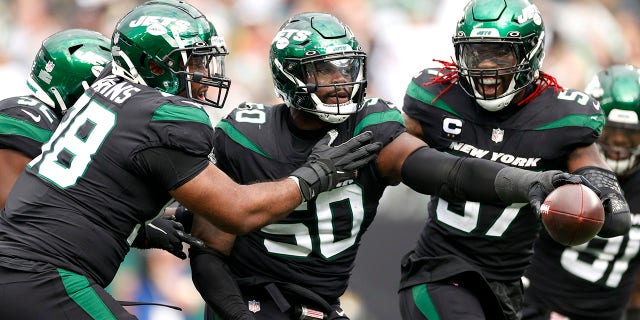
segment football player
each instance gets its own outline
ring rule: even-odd
[[[640,264],[638,253],[640,246],[640,226],[634,224],[629,232],[620,236],[609,238],[596,237],[587,243],[572,247],[565,247],[552,240],[546,232],[542,231],[536,243],[532,263],[525,275],[530,283],[525,293],[524,319],[556,319],[562,316],[572,319],[597,320],[618,320],[622,318],[633,289]],[[640,153],[640,69],[629,65],[616,65],[599,72],[590,83],[585,91],[600,102],[600,107],[604,110],[606,121],[602,134],[597,143],[606,161],[616,174],[632,212],[640,212],[640,177],[637,158]]]
[[[283,220],[238,237],[216,231],[202,219],[195,217],[193,233],[220,251],[189,249],[195,286],[214,310],[207,318],[240,319],[348,319],[340,307],[339,299],[347,287],[361,238],[374,219],[380,197],[387,186],[403,182],[419,192],[491,202],[526,202],[531,198],[537,204],[555,186],[564,183],[579,183],[581,178],[556,171],[536,173],[485,160],[454,157],[429,148],[424,142],[406,132],[401,112],[388,102],[377,98],[365,98],[366,78],[366,56],[349,27],[332,15],[324,13],[302,13],[292,17],[282,25],[272,41],[269,60],[277,95],[283,100],[282,104],[243,103],[216,126],[214,152],[218,167],[241,183],[281,179],[305,161],[315,143],[330,130],[337,130],[336,142],[340,143],[365,130],[373,132],[373,140],[383,145],[379,155],[358,171],[358,175],[333,190],[316,194],[296,208]],[[225,261],[241,289],[241,294],[224,295],[217,289],[224,266]],[[251,312],[241,312],[248,307]]]
[[[630,214],[615,175],[603,160],[595,143],[601,132],[605,119],[599,104],[585,93],[577,90],[561,88],[553,77],[540,71],[544,56],[545,29],[542,18],[536,6],[528,0],[472,0],[466,5],[453,37],[456,61],[443,61],[443,69],[424,69],[408,85],[403,105],[408,131],[432,147],[460,157],[488,159],[511,167],[534,171],[557,169],[585,176],[601,191],[600,196],[606,210],[606,221],[599,235],[607,238],[624,234],[630,229]],[[518,319],[522,308],[522,291],[521,278],[530,261],[534,242],[541,226],[538,211],[519,201],[463,201],[446,195],[432,197],[429,206],[429,218],[415,247],[403,259],[399,297],[402,319]]]
[[[408,84],[403,107],[408,131],[434,148],[462,157],[487,159],[513,167],[534,171],[557,169],[585,176],[601,191],[600,197],[606,209],[606,221],[599,235],[607,238],[627,233],[631,225],[628,205],[623,198],[615,175],[602,158],[595,143],[604,125],[604,116],[597,102],[581,91],[561,88],[553,77],[540,71],[544,55],[545,28],[538,8],[528,0],[472,0],[466,5],[453,37],[455,62],[442,61],[444,68],[423,70]],[[509,201],[465,201],[445,195],[432,197],[429,207],[429,218],[415,247],[403,258],[400,297],[400,308],[403,319],[518,319],[522,308],[522,277],[531,257],[534,242],[541,225],[537,211],[525,203]]]
[[[3,178],[0,182],[0,204],[3,208],[8,194],[20,173],[28,163],[39,154],[42,144],[49,139],[67,109],[71,107],[112,59],[109,39],[97,32],[84,29],[71,29],[58,32],[44,40],[34,60],[27,83],[29,89],[33,91],[33,95],[8,98],[0,102],[0,160],[1,158],[0,173]],[[199,244],[199,241],[184,233],[184,227],[177,221],[160,218],[144,226],[145,230],[139,233],[132,246],[143,249],[154,248],[164,249],[182,259],[186,259],[186,255],[183,251],[182,241]]]
[[[228,232],[242,233],[282,218],[311,195],[326,191],[355,176],[357,166],[368,161],[379,149],[379,145],[367,143],[372,135],[366,132],[332,148],[329,135],[314,146],[309,159],[292,170],[291,177],[274,182],[244,186],[237,184],[209,162],[213,137],[212,127],[203,104],[222,106],[230,80],[224,76],[224,58],[227,53],[224,41],[201,12],[183,1],[147,1],[130,11],[118,23],[111,38],[111,52],[114,60],[68,110],[48,142],[43,145],[41,154],[32,160],[18,178],[7,200],[0,219],[0,315],[8,319],[135,319],[102,288],[111,282],[121,262],[144,225],[161,214],[163,207],[175,198],[192,211],[203,216]]]
[[[0,164],[0,208],[4,206],[7,196],[18,176],[29,161],[39,154],[42,144],[48,141],[67,108],[71,107],[84,91],[96,78],[106,64],[111,61],[110,42],[105,36],[97,32],[83,29],[69,29],[54,34],[43,41],[41,47],[35,57],[27,83],[32,95],[13,97],[0,101]]]

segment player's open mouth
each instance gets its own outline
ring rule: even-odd
[[[206,101],[206,96],[207,90],[199,90],[198,95],[197,94],[196,99],[200,100],[201,101]]]
[[[485,96],[485,97],[492,96],[499,94],[499,90],[501,87],[502,81],[503,80],[499,78],[486,77],[476,80],[476,84],[478,92]]]

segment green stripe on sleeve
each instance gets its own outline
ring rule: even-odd
[[[207,113],[203,109],[196,107],[181,106],[168,104],[164,104],[157,108],[154,113],[152,117],[151,121],[185,121],[196,122],[204,124],[212,127],[210,119]]]
[[[409,96],[415,99],[423,102],[427,104],[432,105],[459,117],[461,117],[459,113],[441,99],[439,99],[434,102],[436,95],[430,92],[425,90],[421,87],[412,81],[408,86],[406,93]]]
[[[588,127],[600,134],[604,125],[605,121],[604,115],[600,114],[588,115],[573,114],[549,123],[539,127],[535,128],[535,130],[545,130],[559,128],[563,127],[572,126]]]
[[[373,113],[368,115],[359,122],[354,131],[354,136],[359,134],[365,127],[382,123],[392,121],[398,122],[405,126],[404,120],[400,111],[396,109],[393,109],[382,112]]]
[[[49,140],[53,132],[49,130],[41,128],[27,121],[21,120],[4,115],[0,115],[0,135],[16,135],[23,136],[30,139],[43,143]]]
[[[237,143],[248,149],[265,157],[270,159],[273,157],[264,151],[238,130],[230,123],[224,119],[218,123],[216,127],[222,130],[233,140]]]
[[[80,275],[63,269],[58,268],[57,270],[61,278],[68,295],[85,311],[94,319],[117,320],[116,316],[111,311],[100,297],[97,292],[94,291],[86,277]]]

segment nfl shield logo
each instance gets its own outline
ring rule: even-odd
[[[495,142],[496,143],[502,142],[503,140],[504,134],[504,130],[497,128],[498,129],[493,129],[491,140]]]
[[[50,72],[54,69],[55,65],[52,61],[48,61],[46,65],[45,66],[45,70],[46,72]]]
[[[258,313],[256,312],[260,311],[260,302],[259,302],[255,300],[252,300],[248,301],[248,307],[249,311],[253,312],[254,313]]]

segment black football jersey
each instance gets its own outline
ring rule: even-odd
[[[185,182],[176,178],[176,185],[163,185],[142,161],[136,161],[138,153],[148,148],[159,147],[175,149],[206,160],[213,147],[213,129],[208,116],[203,107],[193,100],[165,94],[145,86],[132,83],[109,73],[104,73],[65,115],[51,139],[42,148],[43,152],[29,164],[17,181],[0,218],[0,254],[49,263],[61,268],[85,275],[103,286],[109,284],[127,252],[141,225],[159,215],[164,206],[171,202],[169,191]]]
[[[412,80],[407,89],[403,109],[406,114],[420,123],[424,134],[424,140],[432,147],[462,157],[473,157],[485,159],[511,166],[534,171],[554,169],[566,171],[567,155],[576,148],[590,145],[597,140],[604,124],[604,117],[598,103],[582,92],[571,89],[556,93],[553,88],[546,89],[531,102],[523,106],[514,105],[497,112],[490,112],[482,108],[456,84],[450,87],[448,83],[440,84],[429,84],[436,74],[435,70],[426,69]],[[541,224],[529,205],[524,203],[492,203],[462,202],[443,198],[433,197],[428,207],[430,218],[425,226],[415,250],[417,257],[432,257],[457,256],[484,275],[489,280],[514,281],[522,277],[531,257],[533,244]],[[438,277],[442,278],[458,272],[458,267],[440,271]]]
[[[48,141],[59,122],[59,120],[53,111],[45,104],[34,96],[21,96],[4,99],[0,103],[0,149],[10,149],[18,151],[32,158],[36,157],[40,152],[41,147],[44,142]]]
[[[547,309],[556,311],[571,318],[607,320],[621,319],[631,295],[640,266],[640,258],[638,254],[640,247],[640,199],[640,171],[635,171],[631,176],[620,180],[620,182],[632,213],[632,227],[629,233],[622,236],[607,238],[596,237],[583,245],[568,247],[558,244],[544,230],[535,245],[535,253],[526,275],[530,282],[527,296],[532,296],[535,302]]]
[[[314,200],[303,203],[284,219],[261,229],[237,238],[229,263],[235,274],[240,277],[256,276],[274,280],[294,283],[310,289],[331,301],[341,296],[346,289],[361,237],[374,219],[379,200],[387,184],[380,177],[374,161],[360,169],[357,178],[351,183],[320,194]],[[239,183],[243,184],[283,179],[305,162],[316,142],[324,136],[326,131],[300,131],[292,122],[289,109],[283,104],[270,106],[259,104],[242,104],[216,126],[214,148],[217,165]],[[374,140],[386,145],[405,130],[401,112],[380,99],[368,99],[364,108],[336,127],[339,133],[333,145],[337,145],[364,131],[372,131]]]

